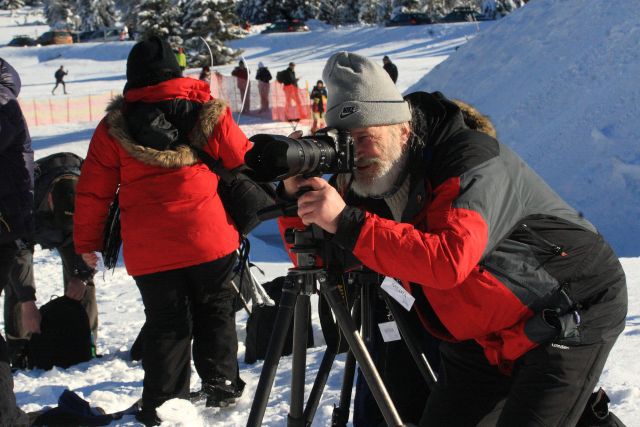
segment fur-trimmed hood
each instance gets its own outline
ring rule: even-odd
[[[460,100],[454,99],[453,101],[461,110],[465,124],[471,129],[479,131],[487,134],[495,139],[497,135],[495,128],[489,118],[481,113],[473,106]]]
[[[123,111],[126,104],[124,97],[118,96],[108,105],[106,120],[109,135],[115,139],[131,156],[145,164],[167,168],[177,168],[192,165],[200,161],[197,155],[191,147],[204,148],[215,127],[224,113],[227,105],[224,101],[216,99],[209,100],[203,104],[198,115],[198,119],[189,136],[190,146],[184,145],[178,145],[175,149],[159,150],[139,144],[131,134]]]

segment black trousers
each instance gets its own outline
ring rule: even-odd
[[[9,364],[9,356],[6,344],[4,339],[0,334],[0,425],[28,425],[28,418],[16,405],[16,401],[13,389],[13,379]],[[0,244],[0,294],[10,280],[10,276],[20,249],[12,242],[7,244]]]
[[[537,426],[553,426],[568,427],[576,424],[598,380],[616,337],[593,344],[570,347],[551,343],[537,347],[522,356],[515,364],[513,374],[509,376],[500,373],[496,367],[489,365],[480,346],[472,341],[457,343],[440,343],[441,363],[437,386],[428,399],[426,408],[420,423],[421,426],[516,426],[520,427]]]
[[[218,260],[184,268],[135,277],[145,307],[146,321],[144,326],[143,357],[142,363],[144,371],[142,405],[145,411],[151,411],[171,398],[188,398],[189,394],[191,338],[193,338],[193,357],[196,370],[204,383],[218,379],[228,379],[235,385],[238,374],[237,352],[238,346],[233,305],[235,292],[228,282],[237,258],[235,252]]]

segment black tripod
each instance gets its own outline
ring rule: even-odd
[[[289,270],[283,289],[281,300],[260,378],[247,423],[247,427],[257,427],[261,425],[264,415],[291,319],[294,315],[292,371],[291,396],[290,411],[288,417],[288,426],[310,426],[335,354],[324,358],[309,399],[309,404],[304,409],[304,390],[306,361],[307,325],[306,321],[310,307],[310,296],[318,290],[328,303],[336,318],[336,322],[348,344],[353,357],[358,364],[388,426],[399,426],[403,424],[359,333],[358,328],[344,302],[335,280],[330,280],[331,276],[341,274],[330,257],[331,252],[320,228],[313,226],[302,230],[287,230],[286,241],[295,244],[291,250],[296,253],[298,267]],[[317,258],[321,254],[325,268],[317,268]]]

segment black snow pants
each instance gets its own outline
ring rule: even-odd
[[[461,426],[512,426],[525,427],[560,426],[565,427],[574,426],[582,413],[587,401],[594,389],[617,336],[613,336],[595,344],[572,346],[551,343],[537,347],[525,354],[515,363],[513,374],[509,376],[502,374],[497,367],[489,365],[481,347],[473,341],[454,343],[441,343],[441,364],[436,388],[429,397],[420,425],[456,427]]]
[[[16,405],[16,401],[13,389],[13,379],[9,364],[9,355],[4,338],[0,334],[0,425],[8,425],[15,426],[28,425],[28,417]],[[8,282],[20,249],[12,242],[7,244],[0,244],[0,294]]]
[[[233,304],[235,293],[229,281],[236,259],[236,252],[213,261],[193,266],[135,277],[145,308],[146,319],[142,355],[144,373],[142,404],[144,412],[152,411],[166,401],[173,398],[189,398],[191,339],[193,338],[193,357],[196,370],[203,383],[221,378],[231,380],[234,385],[238,376],[237,350],[238,345]]]

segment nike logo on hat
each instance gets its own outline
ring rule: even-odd
[[[356,106],[352,105],[350,106],[345,106],[340,113],[339,118],[343,119],[355,113],[359,112],[359,108]]]

